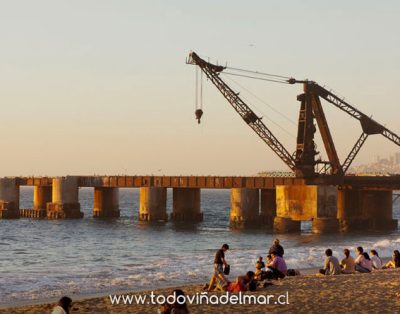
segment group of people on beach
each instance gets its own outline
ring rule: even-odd
[[[230,266],[225,257],[225,252],[230,249],[228,244],[223,244],[221,248],[217,251],[215,256],[213,274],[209,284],[204,285],[204,290],[211,291],[226,291],[231,292],[250,291],[254,291],[259,287],[265,287],[271,284],[273,280],[277,280],[282,279],[286,276],[295,276],[300,274],[299,270],[292,269],[288,269],[284,257],[284,249],[280,243],[279,239],[275,239],[266,256],[266,263],[261,256],[257,261],[255,267],[255,271],[249,271],[245,274],[236,278],[233,282],[229,281],[226,276],[230,273]],[[344,258],[339,262],[338,258],[334,256],[331,248],[325,251],[326,256],[323,268],[319,270],[320,274],[327,275],[352,274],[356,272],[363,273],[368,273],[375,270],[400,267],[400,254],[398,250],[394,251],[391,260],[384,265],[377,251],[372,249],[369,254],[361,247],[356,248],[357,255],[355,259],[352,257],[349,249],[343,249]]]
[[[209,284],[205,285],[204,290],[210,291],[222,291],[235,292],[254,291],[259,287],[265,287],[271,284],[273,280],[280,280],[287,276],[295,276],[300,274],[299,270],[288,269],[284,257],[284,249],[280,243],[279,239],[275,239],[266,256],[266,263],[261,256],[256,262],[255,271],[249,271],[245,274],[237,277],[235,281],[231,282],[226,277],[230,272],[230,266],[225,258],[225,254],[229,249],[229,244],[223,244],[221,248],[217,250],[214,260],[213,274]],[[332,250],[328,248],[325,252],[326,256],[323,267],[319,270],[319,274],[326,275],[353,274],[357,272],[362,273],[367,273],[381,269],[390,268],[400,268],[400,251],[394,250],[391,260],[384,264],[376,250],[372,249],[369,255],[360,245],[356,250],[357,258],[353,258],[349,249],[343,249],[344,258],[339,262],[338,258],[334,256]],[[185,302],[183,305],[178,303],[172,304],[164,303],[159,310],[159,314],[190,314]],[[69,314],[72,306],[72,300],[68,297],[62,297],[58,304],[53,310],[52,314]],[[184,296],[184,292],[178,289],[171,292],[176,296]]]
[[[370,250],[370,254],[364,251],[363,247],[359,246],[356,250],[357,257],[355,258],[352,257],[349,249],[343,249],[344,258],[339,262],[338,258],[334,256],[331,249],[327,249],[325,252],[326,257],[323,268],[319,272],[324,275],[352,274],[356,272],[363,273],[368,273],[372,271],[388,268],[396,268],[400,267],[400,253],[398,250],[394,250],[391,260],[385,264],[384,264],[379,256],[378,252],[374,249]]]
[[[271,280],[284,278],[287,275],[295,275],[299,273],[294,270],[288,270],[283,256],[285,252],[278,239],[275,239],[271,247],[267,256],[266,265],[261,256],[257,261],[255,271],[249,271],[245,274],[236,278],[234,282],[229,281],[226,276],[229,275],[230,270],[230,266],[225,257],[225,252],[230,249],[228,244],[223,244],[221,248],[216,253],[214,261],[214,268],[212,277],[209,283],[203,288],[208,291],[226,291],[230,292],[253,291],[261,284],[265,287]]]

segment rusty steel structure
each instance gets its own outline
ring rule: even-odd
[[[262,120],[238,94],[222,79],[220,74],[226,70],[227,66],[216,65],[206,61],[194,52],[191,52],[186,63],[198,66],[207,77],[216,87],[250,128],[256,133],[295,174],[299,178],[303,178],[312,185],[317,182],[335,184],[345,183],[345,175],[369,135],[380,134],[400,147],[400,137],[385,127],[339,97],[313,81],[309,80],[298,80],[277,75],[267,74],[271,77],[263,80],[291,84],[303,83],[303,93],[296,97],[300,104],[298,123],[296,148],[294,154],[290,153],[275,136]],[[340,162],[337,152],[322,105],[321,98],[360,121],[362,133],[343,163]],[[318,154],[314,140],[314,136],[317,130],[317,125],[321,135],[328,160],[324,161],[316,158]],[[249,71],[232,68],[228,69],[260,74],[260,72]],[[238,74],[236,75],[251,78],[256,78],[248,75]],[[198,121],[202,118],[196,113]]]
[[[379,189],[400,190],[400,175],[384,176],[361,176],[349,175],[345,176],[339,181],[333,176],[306,179],[286,176],[183,176],[117,176],[77,176],[77,185],[80,187],[98,187],[121,188],[159,187],[168,188],[195,188],[218,189],[244,188],[273,189],[277,186],[282,185],[301,185],[314,184],[318,185],[327,184],[340,185],[343,187],[361,188],[379,190]],[[18,186],[52,186],[53,177],[17,177],[16,179]]]

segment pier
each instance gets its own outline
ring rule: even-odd
[[[332,176],[304,179],[289,176],[279,177],[179,176],[76,176],[54,177],[14,177],[0,178],[0,218],[5,219],[31,218],[44,219],[78,219],[83,217],[79,201],[79,187],[92,187],[94,195],[93,217],[110,219],[119,217],[119,188],[140,188],[140,205],[138,209],[140,222],[164,222],[171,220],[176,222],[195,223],[202,221],[204,213],[201,208],[201,189],[231,189],[231,202],[230,223],[231,227],[248,229],[259,228],[280,233],[300,232],[301,221],[312,221],[312,232],[317,233],[326,233],[371,230],[389,231],[397,229],[397,220],[393,219],[393,191],[400,190],[400,176],[362,176],[349,175],[337,177]],[[21,186],[33,186],[33,209],[19,209],[19,190]],[[173,212],[168,216],[166,208],[167,198],[167,189],[173,189]]]
[[[296,97],[299,104],[296,145],[294,150],[283,145],[263,121],[240,96],[240,92],[236,92],[223,80],[225,70],[247,73],[246,77],[256,79],[256,75],[272,75],[263,73],[213,64],[203,59],[194,52],[190,52],[187,63],[196,66],[219,91],[231,106],[254,132],[281,160],[290,169],[291,174],[276,176],[255,176],[251,177],[227,176],[77,176],[51,177],[14,177],[0,178],[0,219],[28,218],[49,219],[78,219],[83,217],[79,200],[79,187],[92,187],[94,192],[93,217],[110,219],[119,217],[119,188],[140,188],[140,202],[138,210],[138,220],[145,223],[170,221],[182,223],[197,223],[203,220],[204,214],[201,204],[201,189],[230,189],[230,227],[235,228],[261,228],[279,233],[300,232],[302,221],[312,221],[312,232],[317,233],[327,233],[372,230],[389,231],[397,229],[398,223],[393,217],[393,191],[400,190],[400,175],[365,175],[348,173],[351,165],[369,136],[378,135],[400,147],[400,136],[393,132],[328,89],[311,80],[298,80],[292,77],[274,76],[274,82],[303,86],[303,92]],[[341,163],[322,105],[322,100],[360,122],[361,135]],[[34,186],[33,208],[19,209],[19,186]],[[317,150],[315,135],[318,127],[326,157]],[[172,189],[172,214],[167,213],[167,189]],[[199,124],[204,111],[196,102],[195,117]],[[203,81],[196,79],[196,84]]]

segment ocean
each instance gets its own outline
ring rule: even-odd
[[[177,225],[171,222],[164,224],[144,224],[137,221],[139,202],[139,189],[120,189],[121,218],[105,220],[92,218],[93,188],[80,188],[80,202],[85,218],[77,220],[36,220],[32,219],[0,220],[0,307],[24,303],[33,303],[56,299],[63,295],[76,296],[103,294],[122,291],[131,291],[194,283],[206,283],[210,278],[215,251],[224,243],[228,243],[231,248],[225,256],[231,265],[231,278],[250,270],[254,270],[255,261],[260,256],[264,256],[276,236],[263,230],[247,231],[229,229],[230,190],[202,190],[201,201],[204,218],[202,223],[190,227]],[[369,250],[374,248],[379,252],[381,257],[389,257],[394,249],[400,249],[400,232],[363,234],[315,235],[311,233],[311,223],[303,222],[301,234],[278,235],[285,250],[285,257],[289,268],[313,268],[322,266],[325,248],[332,248],[336,256],[341,257],[343,248],[348,248],[354,252],[355,248],[360,245]],[[33,187],[21,187],[20,208],[29,208],[33,206]],[[168,190],[168,213],[170,213],[172,205],[172,191]],[[400,219],[399,201],[395,204],[394,217]]]

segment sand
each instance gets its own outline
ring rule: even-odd
[[[289,304],[281,305],[274,304],[266,305],[207,305],[203,304],[189,305],[190,313],[248,313],[252,314],[261,313],[363,313],[400,313],[400,299],[397,295],[400,291],[400,270],[382,270],[368,274],[361,274],[330,276],[306,275],[294,277],[288,277],[256,292],[246,293],[255,296],[272,294],[276,296],[288,293]],[[108,296],[80,300],[73,303],[72,313],[157,313],[158,306],[152,305],[112,305]],[[0,310],[0,313],[30,313],[50,313],[54,304],[41,304]],[[202,285],[189,285],[181,288],[189,295],[202,292]],[[156,289],[155,294],[168,294],[172,289]]]

